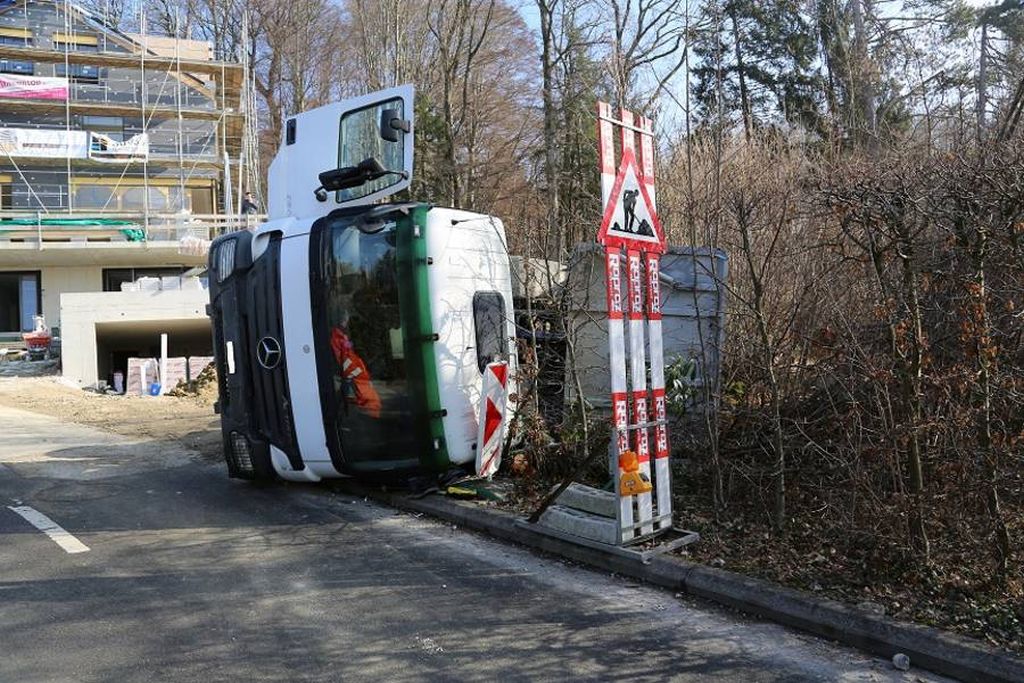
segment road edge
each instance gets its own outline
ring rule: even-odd
[[[868,613],[846,605],[748,576],[689,562],[675,556],[659,556],[647,564],[558,539],[518,525],[516,516],[507,512],[437,496],[421,498],[365,487],[353,482],[346,482],[339,488],[354,495],[366,496],[400,510],[425,514],[447,522],[600,569],[701,598],[887,658],[897,653],[907,654],[912,665],[943,675],[977,683],[1018,683],[1024,680],[1024,661],[1008,653],[956,634]]]

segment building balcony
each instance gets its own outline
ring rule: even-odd
[[[230,108],[219,110],[211,106],[202,108],[186,106],[179,107],[163,103],[146,103],[126,101],[112,101],[99,98],[85,100],[72,97],[71,101],[21,98],[0,98],[0,106],[6,112],[43,114],[65,112],[69,107],[74,113],[115,116],[142,116],[160,119],[174,119],[180,113],[183,119],[218,121],[223,117],[229,121],[245,119],[243,113]]]
[[[0,44],[0,59],[7,59],[57,64],[62,63],[106,66],[139,70],[144,64],[147,71],[154,71],[190,74],[200,74],[222,81],[222,87],[226,89],[225,96],[230,100],[233,95],[236,101],[241,91],[243,69],[241,64],[237,63],[200,59],[147,55],[143,58],[140,54],[120,51],[67,52],[37,47]]]
[[[163,213],[63,212],[24,212],[1,210],[0,215],[0,268],[12,267],[27,268],[39,265],[80,265],[128,263],[137,265],[167,261],[172,255],[179,261],[203,264],[211,239],[224,233],[253,228],[266,218],[260,215]]]

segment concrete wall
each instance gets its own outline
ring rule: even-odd
[[[208,290],[170,290],[164,291],[81,293],[66,293],[61,296],[61,323],[63,376],[82,386],[93,386],[99,379],[98,361],[97,329],[102,329],[105,346],[110,346],[119,329],[124,331],[126,338],[145,334],[155,338],[158,346],[160,332],[168,332],[173,345],[176,335],[194,340],[198,330],[209,329],[205,309],[209,299]]]
[[[61,295],[70,292],[101,292],[103,287],[102,266],[86,266],[78,267],[56,266],[40,268],[42,293],[42,312],[46,319],[48,325],[52,327],[59,326],[63,335],[63,327],[61,323]]]
[[[724,252],[670,246],[661,261],[661,280],[663,352],[666,365],[674,358],[693,359],[698,363],[694,386],[718,382],[721,368],[726,298],[722,284],[728,278],[728,260]],[[589,403],[600,408],[610,408],[610,388],[604,251],[597,244],[577,246],[571,257],[568,283],[570,294],[568,322],[575,335],[576,353],[582,389]],[[574,400],[574,386],[567,376],[567,398]],[[624,296],[627,285],[625,267],[623,263],[623,285]],[[626,347],[630,337],[626,321]]]

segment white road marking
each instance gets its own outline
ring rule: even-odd
[[[16,513],[45,534],[69,554],[86,552],[91,549],[51,519],[42,513],[29,506],[8,506],[9,509]]]

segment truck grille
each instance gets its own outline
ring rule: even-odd
[[[283,328],[281,317],[280,276],[280,238],[274,238],[264,255],[255,262],[249,274],[249,288],[248,299],[249,307],[250,347],[253,389],[253,413],[260,432],[272,443],[286,453],[293,462],[299,462],[294,448],[295,440],[290,410]],[[258,362],[258,349],[260,342],[264,340],[276,342],[281,352],[276,363],[268,369]]]

